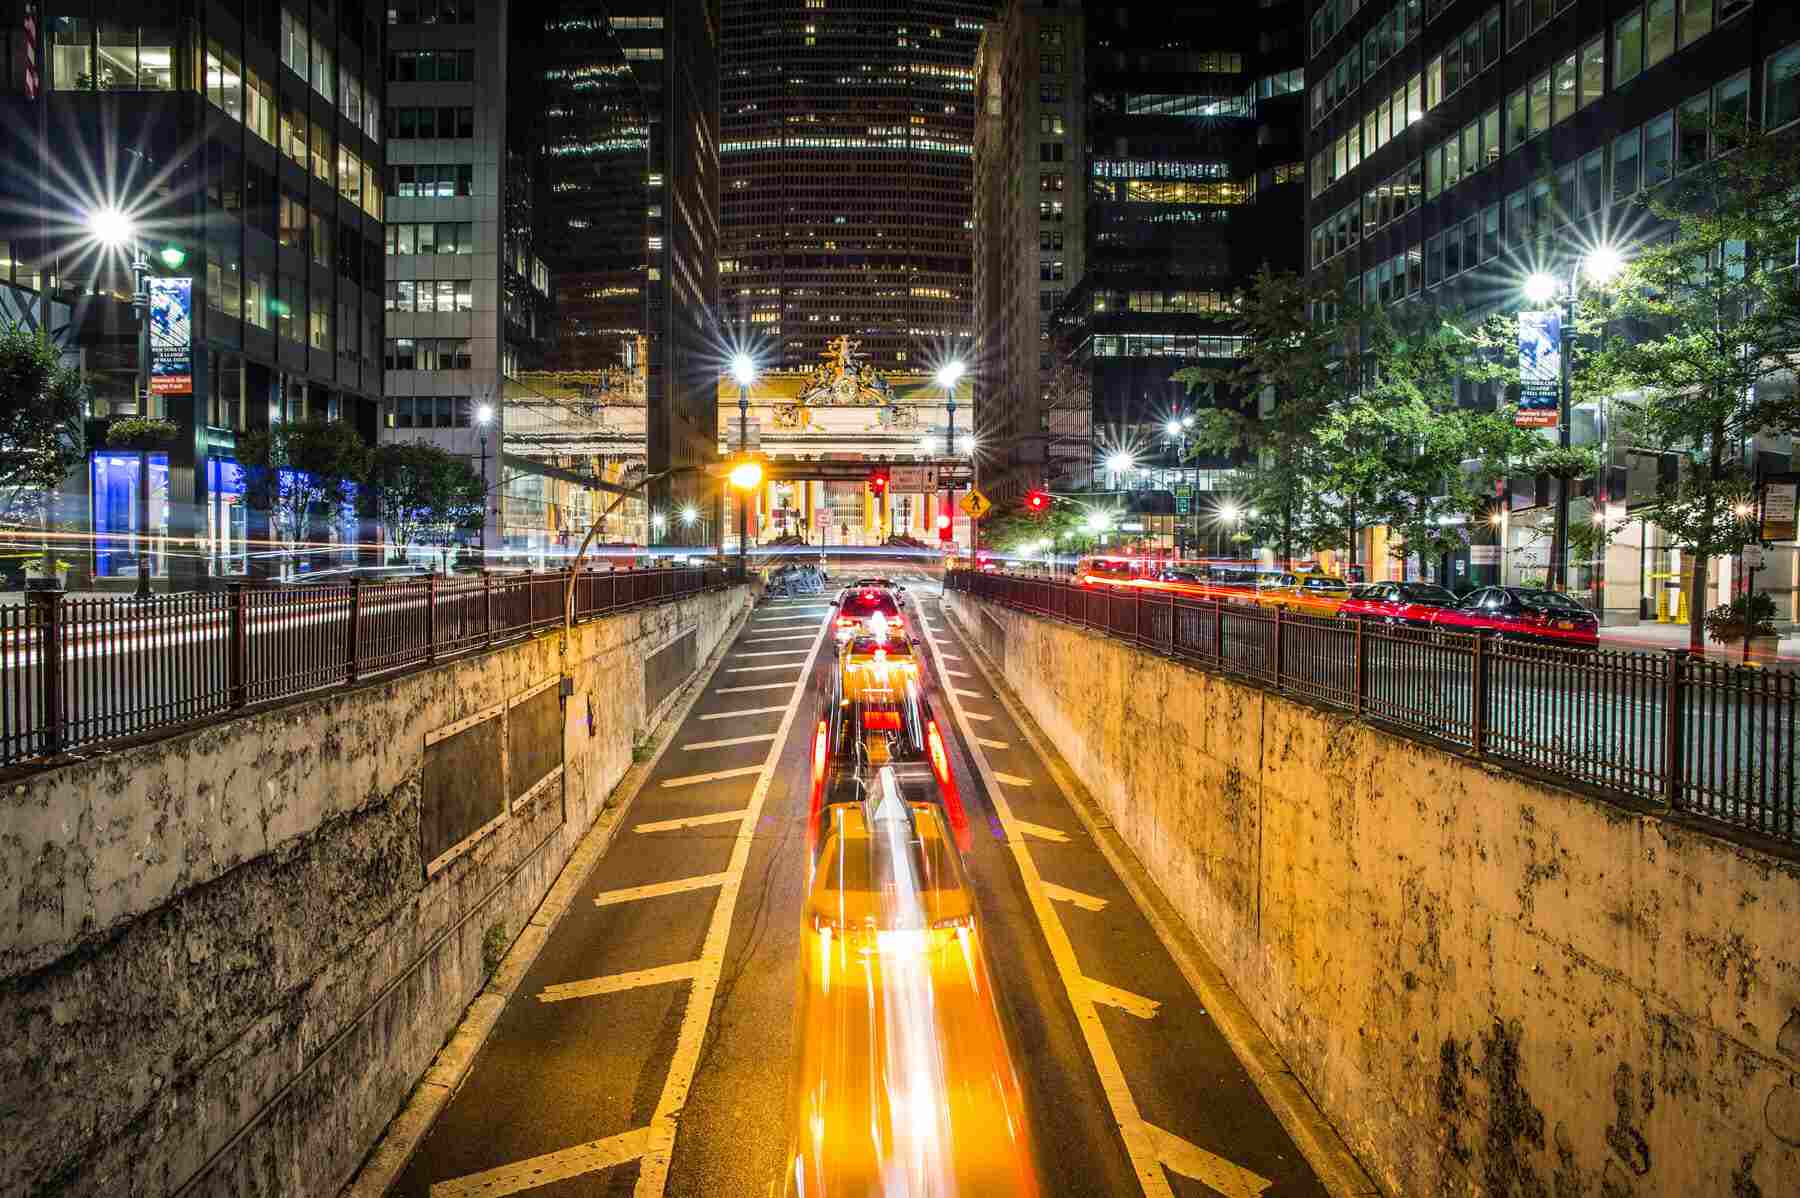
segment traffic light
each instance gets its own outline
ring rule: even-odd
[[[1028,513],[1034,516],[1042,516],[1048,512],[1052,503],[1052,497],[1046,492],[1039,490],[1033,490],[1027,493],[1025,502]]]
[[[871,472],[868,484],[876,497],[882,497],[886,495],[889,482],[889,474],[885,468],[877,468]]]
[[[936,527],[941,540],[952,540],[952,517],[946,513],[939,513],[936,518]]]

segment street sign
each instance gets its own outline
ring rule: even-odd
[[[985,516],[992,506],[991,502],[978,490],[971,490],[962,496],[958,501],[958,506],[972,519],[978,520]]]
[[[939,490],[938,472],[936,466],[901,466],[897,465],[890,468],[890,478],[889,491],[907,494],[923,494]]]
[[[1175,500],[1175,514],[1180,515],[1185,515],[1189,514],[1190,506],[1190,501],[1189,496],[1178,491]]]
[[[1797,526],[1796,517],[1796,498],[1800,488],[1792,481],[1768,482],[1764,488],[1762,500],[1761,539],[1769,541],[1787,541],[1795,539]]]
[[[734,417],[729,422],[726,432],[730,452],[737,453],[753,452],[760,449],[760,421],[754,418],[741,422]]]
[[[1501,546],[1494,544],[1473,544],[1468,547],[1469,561],[1471,565],[1485,565],[1492,566],[1501,564]]]
[[[1755,571],[1762,569],[1765,563],[1763,546],[1752,544],[1744,547],[1742,551],[1742,558],[1745,569]]]

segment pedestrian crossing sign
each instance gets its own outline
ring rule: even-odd
[[[992,506],[991,501],[978,490],[971,490],[958,501],[958,505],[965,514],[972,519],[978,520],[985,516]]]

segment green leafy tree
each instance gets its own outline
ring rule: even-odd
[[[1611,396],[1614,421],[1631,447],[1677,458],[1680,470],[1663,483],[1642,513],[1688,554],[1694,603],[1703,603],[1711,557],[1736,552],[1755,539],[1753,479],[1741,451],[1758,432],[1800,433],[1800,403],[1792,381],[1800,372],[1800,290],[1795,286],[1794,257],[1800,226],[1800,143],[1746,127],[1719,127],[1714,133],[1724,150],[1647,199],[1651,214],[1672,226],[1672,236],[1635,247],[1616,285],[1600,289],[1592,306],[1594,322],[1607,331],[1599,348],[1577,360],[1578,390],[1587,395]],[[1702,649],[1702,624],[1690,624],[1690,649]]]
[[[60,365],[60,351],[46,336],[15,324],[0,324],[0,523],[15,523],[42,517],[50,496],[84,456],[81,422],[88,395],[77,371]]]
[[[1034,515],[1026,509],[1022,500],[1013,500],[998,506],[982,521],[984,546],[1006,553],[1018,552],[1026,545],[1042,540],[1050,540],[1062,553],[1077,548],[1089,537],[1084,523],[1086,512],[1077,504],[1065,499],[1054,500],[1046,513]]]
[[[287,546],[291,555],[320,536],[355,498],[356,486],[367,477],[371,451],[353,427],[341,421],[315,419],[277,424],[248,433],[238,440],[238,460],[245,470],[245,498],[252,508],[267,514],[273,536]]]
[[[444,554],[469,531],[481,527],[485,501],[484,481],[465,459],[430,444],[389,442],[377,446],[371,455],[364,494],[366,507],[381,523],[391,542],[403,552],[414,544],[435,545]]]

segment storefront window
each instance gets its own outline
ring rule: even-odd
[[[208,539],[211,573],[214,577],[241,576],[247,573],[247,511],[243,499],[244,471],[233,459],[214,457],[207,461]]]
[[[105,577],[136,575],[140,552],[151,554],[151,574],[161,577],[166,571],[164,550],[168,527],[168,455],[154,452],[149,458],[149,518],[146,528],[140,528],[138,496],[139,454],[106,452],[95,454],[90,461],[91,475],[92,526],[95,536],[95,576]],[[147,540],[138,534],[147,530]]]

